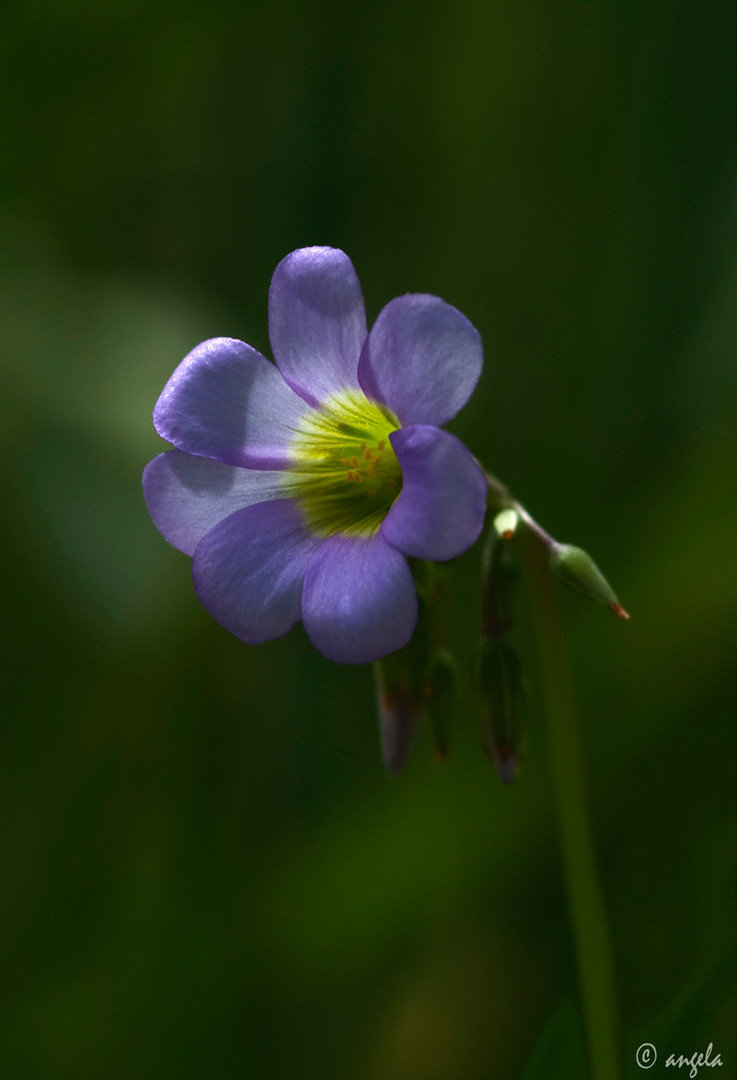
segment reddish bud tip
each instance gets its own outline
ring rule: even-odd
[[[627,620],[631,619],[629,613],[618,603],[613,603],[609,605],[609,610],[617,616],[623,619]]]
[[[518,773],[518,759],[516,753],[509,747],[503,744],[499,744],[493,747],[491,756],[499,777],[505,785],[510,785],[514,780]]]

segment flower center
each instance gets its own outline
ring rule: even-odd
[[[304,417],[290,445],[296,462],[283,476],[289,497],[295,497],[311,531],[325,537],[340,533],[363,536],[374,535],[402,487],[401,470],[389,440],[389,434],[400,426],[390,410],[369,401],[360,391],[346,390],[329,398],[320,409],[313,410]]]

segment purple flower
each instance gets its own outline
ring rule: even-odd
[[[269,296],[269,330],[276,366],[242,341],[219,337],[200,344],[177,366],[154,409],[155,430],[176,447],[151,460],[143,474],[144,496],[155,525],[170,543],[193,557],[193,585],[202,604],[223,627],[245,642],[258,643],[282,636],[301,618],[312,642],[326,656],[346,664],[372,661],[407,644],[417,619],[417,597],[407,557],[444,561],[463,553],[479,536],[485,513],[486,484],[482,471],[459,439],[437,427],[453,417],[469,398],[482,370],[482,347],[479,333],[459,311],[432,295],[406,295],[389,302],[368,334],[362,295],[352,263],[341,250],[317,247],[298,250],[284,258],[274,273]]]

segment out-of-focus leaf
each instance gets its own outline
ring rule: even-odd
[[[737,1058],[737,1031],[734,1020],[737,1015],[737,923],[734,918],[737,907],[737,818],[722,821],[706,838],[693,861],[692,877],[698,887],[702,922],[697,928],[699,959],[692,974],[665,1010],[637,1032],[630,1041],[630,1059],[640,1044],[647,1042],[656,1047],[659,1062],[666,1062],[669,1056],[691,1058],[705,1053],[711,1043],[712,1049],[710,1056],[713,1061],[719,1055],[728,1076]]]
[[[589,1080],[579,1016],[573,1002],[567,998],[562,1000],[549,1019],[536,1044],[521,1080]]]

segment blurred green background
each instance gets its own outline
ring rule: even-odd
[[[530,689],[522,773],[506,790],[481,752],[467,695],[459,707],[450,760],[439,766],[424,735],[405,774],[391,782],[381,771],[370,669],[335,666],[315,653],[300,630],[258,649],[232,640],[195,602],[186,558],[166,545],[148,519],[140,492],[140,470],[160,448],[150,411],[170,372],[193,345],[212,335],[241,337],[268,353],[266,295],[274,265],[296,246],[330,244],[350,253],[363,284],[370,321],[399,292],[434,292],[460,308],[483,333],[487,364],[477,396],[451,426],[557,537],[589,548],[634,617],[626,625],[574,596],[562,598],[576,683],[596,845],[614,936],[628,1076],[641,1041],[668,1052],[720,1051],[723,1077],[737,1075],[737,835],[735,685],[737,570],[737,6],[672,0],[428,4],[318,0],[196,4],[40,0],[6,8],[0,25],[3,438],[5,666],[0,763],[0,1073],[15,1080],[242,1077],[372,1080],[472,1080],[583,1076],[573,954],[553,819],[546,737],[527,613],[515,634]],[[478,550],[457,562],[445,605],[446,636],[465,668],[478,627]]]

